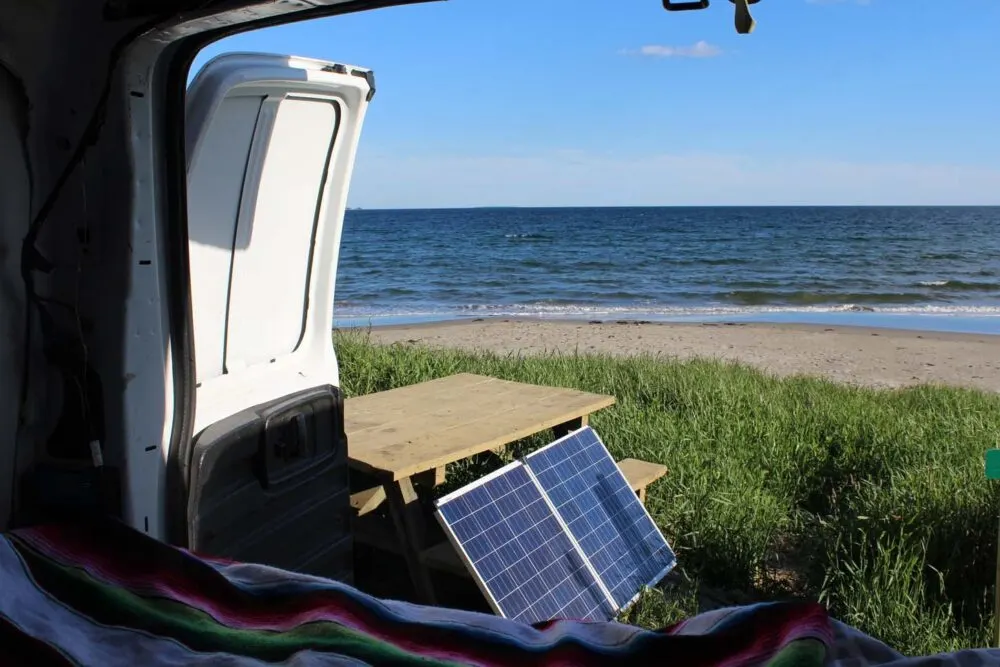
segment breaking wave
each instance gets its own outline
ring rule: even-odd
[[[553,237],[545,234],[531,233],[510,233],[504,235],[504,238],[511,240],[549,240]]]
[[[945,288],[956,291],[980,291],[985,292],[1000,291],[1000,283],[992,282],[952,280],[919,281],[920,286],[926,287]]]
[[[767,314],[875,313],[898,315],[928,315],[953,316],[1000,317],[1000,306],[898,305],[880,307],[858,304],[795,307],[791,306],[729,306],[725,305],[689,307],[671,306],[625,306],[558,303],[532,304],[469,304],[453,308],[430,307],[396,308],[379,308],[347,306],[338,303],[335,309],[336,317],[392,317],[433,316],[446,318],[485,317],[524,317],[583,318],[600,315],[627,317],[670,318],[687,318],[729,316],[750,316]]]

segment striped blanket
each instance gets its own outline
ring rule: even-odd
[[[734,665],[817,666],[840,660],[842,665],[871,664],[863,652],[840,655],[849,628],[832,623],[821,606],[813,604],[767,604],[711,612],[657,632],[615,623],[552,622],[532,627],[487,615],[374,599],[344,584],[266,567],[207,559],[165,545],[114,523],[73,527],[38,527],[0,536],[0,664],[47,665],[331,665],[543,665],[666,664],[682,666]],[[891,662],[899,655],[871,639],[880,656]]]

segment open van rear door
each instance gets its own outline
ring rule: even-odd
[[[175,454],[180,503],[173,503],[174,528],[182,521],[188,547],[196,552],[346,579],[351,569],[347,451],[337,362],[331,336],[336,268],[349,182],[366,107],[375,90],[369,70],[310,59],[256,54],[229,54],[210,60],[190,85],[187,107],[188,222],[197,388],[194,436],[189,447]]]

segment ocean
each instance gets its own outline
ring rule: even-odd
[[[349,210],[346,215],[336,290],[335,325],[360,326],[474,318],[507,317],[673,321],[747,321],[845,324],[978,333],[1000,333],[1000,207],[674,207],[666,208],[526,208],[415,210]]]

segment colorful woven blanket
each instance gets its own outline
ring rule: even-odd
[[[260,566],[206,559],[162,544],[117,523],[71,527],[39,527],[0,536],[0,664],[49,665],[331,665],[566,665],[727,665],[820,666],[834,657],[835,627],[821,606],[813,604],[768,604],[711,612],[658,632],[615,623],[552,622],[533,627],[488,615],[375,599],[341,583]]]

